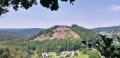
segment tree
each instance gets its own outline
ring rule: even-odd
[[[113,38],[109,36],[108,36],[105,34],[100,34],[101,38],[101,41],[99,38],[96,42],[95,41],[97,49],[100,53],[100,54],[106,58],[115,58],[115,57],[119,58],[120,56],[120,47],[115,47],[113,44],[112,46],[113,42]],[[82,41],[84,45],[85,43],[86,45],[86,41]],[[120,37],[118,35],[117,39],[120,40]],[[89,45],[87,46],[89,46],[93,45],[91,44]]]
[[[120,56],[120,47],[116,47],[112,45],[113,43],[113,38],[111,37],[106,36],[108,35],[99,35],[103,38],[100,38],[103,40],[99,41],[96,41],[97,44],[96,45],[98,50],[101,54],[103,56],[106,58],[115,58],[115,57],[119,58]],[[119,37],[118,38],[119,40]]]
[[[7,13],[8,12],[9,12],[8,8],[11,7],[16,11],[19,9],[17,8],[21,8],[28,9],[34,5],[37,5],[38,4],[37,0],[0,0],[0,16],[3,14]],[[44,7],[49,8],[47,9],[51,9],[51,11],[58,10],[59,9],[59,5],[58,0],[40,0],[40,4]],[[75,0],[62,0],[60,1],[65,2],[70,1],[70,2],[72,5]]]
[[[56,52],[58,52],[56,53],[60,52],[60,50],[62,47],[62,46],[58,46],[58,48]]]

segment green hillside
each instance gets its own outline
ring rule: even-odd
[[[115,35],[117,35],[118,34],[120,30],[120,26],[114,26],[110,27],[105,27],[95,28],[92,30],[98,33],[99,32],[104,32],[109,33]]]
[[[57,28],[57,24],[56,26],[54,26],[50,28],[42,30],[35,34],[35,33],[32,35],[28,37],[28,41],[29,40],[33,39],[43,34],[48,34],[48,32],[51,37],[53,33],[53,30]]]
[[[23,35],[16,32],[6,31],[0,31],[0,41],[9,40],[16,39],[25,38],[27,37]]]
[[[19,28],[21,29],[17,28],[19,29],[0,29],[0,31],[5,31],[16,32],[21,34],[26,35],[28,36],[38,32],[41,30],[44,30],[40,28]]]
[[[82,40],[95,41],[93,40],[97,39],[97,34],[92,30],[81,27],[76,25],[73,25],[69,27],[68,25],[68,29],[69,28],[73,31],[80,36],[81,40]],[[60,26],[58,25],[55,26],[47,29],[45,29],[39,32],[38,33],[33,35],[29,37],[29,39],[33,39],[43,34],[48,34],[48,32],[51,37],[54,32],[52,31],[58,27],[56,26]]]
[[[95,41],[93,40],[97,39],[97,34],[93,31],[91,29],[87,29],[83,27],[81,27],[77,25],[74,25],[70,26],[71,30],[75,31],[81,38],[82,40]]]

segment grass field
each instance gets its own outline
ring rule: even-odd
[[[77,55],[79,56],[69,57],[65,57],[68,58],[88,58],[90,56],[86,55]]]

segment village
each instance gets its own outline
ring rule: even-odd
[[[47,52],[42,53],[42,58],[71,58],[75,57],[76,58],[80,56],[85,57],[83,58],[88,58],[88,55],[83,54],[79,51],[78,50],[74,50],[72,51],[65,51],[58,53],[58,56],[55,52],[51,52],[45,53]]]

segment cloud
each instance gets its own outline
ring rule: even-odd
[[[120,5],[113,5],[108,8],[110,11],[120,11]]]
[[[109,6],[101,9],[100,8],[96,9],[96,11],[101,12],[105,12],[108,11],[106,12],[110,11],[108,12],[115,11],[113,12],[120,11],[120,5],[111,5],[113,6]]]
[[[101,9],[95,9],[99,12],[101,12],[103,10]]]

